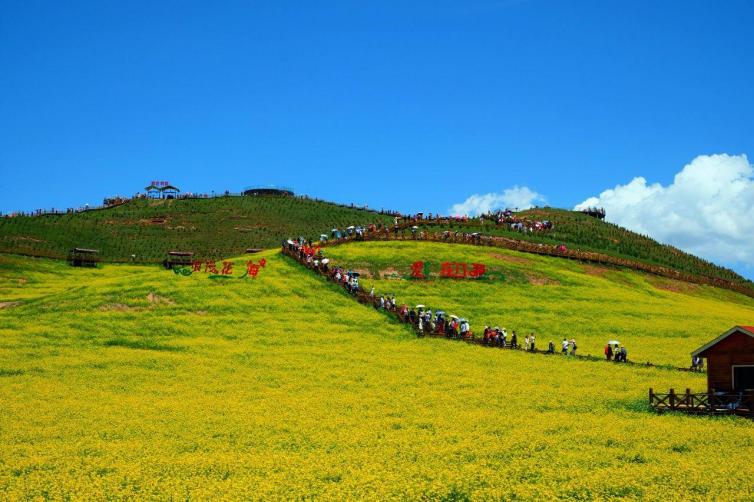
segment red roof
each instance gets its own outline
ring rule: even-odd
[[[698,356],[707,357],[703,354],[706,350],[720,342],[732,334],[738,332],[743,332],[749,336],[754,337],[754,326],[735,326],[713,340],[693,351],[691,355],[695,357]]]

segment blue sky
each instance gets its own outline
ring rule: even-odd
[[[45,2],[0,0],[0,212],[98,203],[106,195],[134,193],[152,179],[167,179],[187,191],[237,190],[252,184],[290,185],[298,192],[328,199],[410,211],[447,211],[470,196],[526,186],[554,206],[571,207],[638,176],[667,187],[696,156],[713,154],[754,155],[754,36],[754,3],[745,1],[621,2],[517,1],[513,0],[328,2]]]

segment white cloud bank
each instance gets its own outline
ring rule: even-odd
[[[666,186],[656,183],[649,185],[644,177],[637,177],[627,184],[603,191],[599,196],[589,198],[575,207],[576,211],[590,206],[605,207],[607,220],[712,261],[730,265],[738,263],[750,266],[754,265],[754,169],[745,155],[700,155],[678,172],[672,183]]]
[[[449,211],[452,216],[474,216],[491,211],[502,209],[527,209],[533,207],[536,203],[545,202],[545,198],[540,194],[532,190],[525,186],[520,187],[517,185],[498,193],[474,194],[467,198],[464,202],[453,205]]]

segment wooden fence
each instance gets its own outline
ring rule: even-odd
[[[736,415],[754,418],[754,392],[750,391],[734,393],[730,392],[717,392],[693,393],[687,388],[684,393],[676,393],[672,387],[668,393],[655,393],[651,387],[649,393],[649,404],[651,408],[659,412],[672,411],[678,411],[693,414],[724,415]]]

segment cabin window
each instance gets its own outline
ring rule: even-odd
[[[738,391],[750,389],[754,389],[754,365],[748,366],[737,366],[733,365],[733,388]]]

